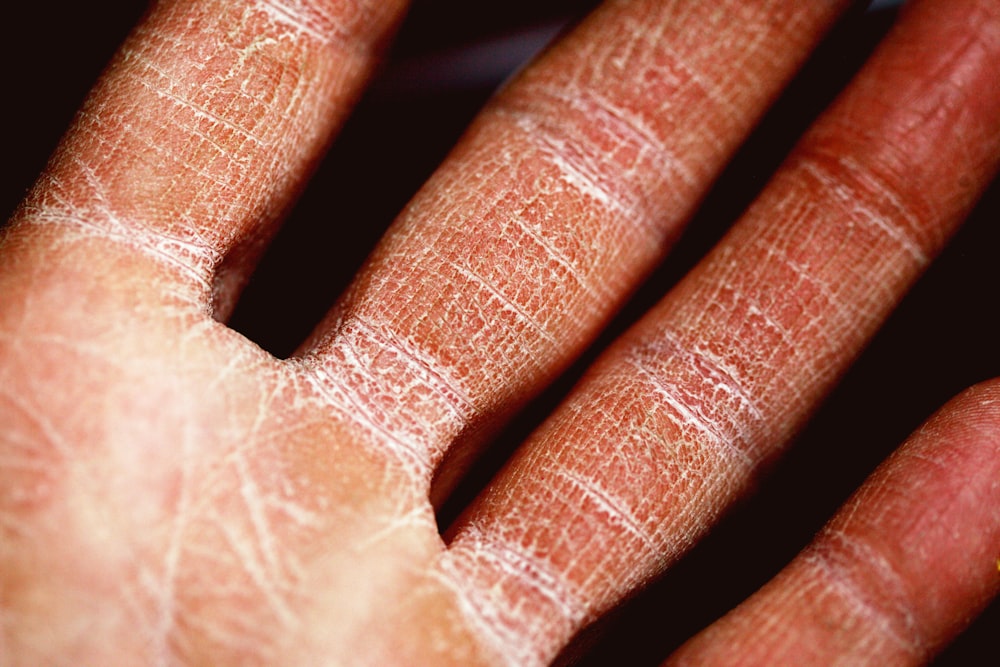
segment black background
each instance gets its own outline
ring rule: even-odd
[[[591,653],[582,663],[655,665],[678,643],[754,591],[797,552],[858,483],[933,410],[966,386],[1000,375],[996,287],[1000,282],[1000,266],[995,259],[999,240],[1000,187],[994,186],[958,236],[909,296],[754,498],[735,510],[719,529],[650,590],[583,637],[567,658],[586,647]],[[417,0],[386,68],[386,80],[364,99],[248,287],[230,324],[277,355],[287,355],[329,306],[388,223],[443,156],[497,81],[487,80],[470,87],[399,85],[399,75],[425,55],[579,13],[586,3],[563,0],[476,3],[453,0]],[[8,162],[0,187],[0,210],[5,218],[30,186],[86,92],[126,32],[144,10],[144,3],[38,3],[1,8],[3,97],[0,152]],[[855,13],[835,32],[723,176],[679,246],[594,349],[605,343],[679,278],[739,214],[811,118],[829,102],[891,21],[892,12]],[[485,481],[515,445],[570,386],[591,353],[505,432],[452,502],[442,510],[443,522]],[[999,664],[1000,612],[997,602],[936,665]]]

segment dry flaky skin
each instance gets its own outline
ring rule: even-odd
[[[484,428],[522,402],[543,382],[551,379],[593,338],[669,246],[715,176],[845,2],[786,3],[770,0],[747,3],[609,2],[489,105],[451,155],[398,219],[345,298],[312,339],[306,353],[329,383],[350,387],[335,399],[367,418],[389,447],[399,447],[421,474],[429,475],[456,440],[469,447]]]
[[[466,589],[470,609],[516,609],[501,620],[482,612],[481,624],[499,642],[535,646],[553,636],[564,642],[574,630],[620,600],[621,591],[648,580],[693,543],[723,509],[744,491],[762,462],[775,455],[846,366],[974,202],[973,184],[989,182],[1000,147],[1000,89],[991,63],[1000,52],[1000,7],[995,3],[918,4],[857,81],[803,141],[755,206],[698,268],[600,359],[558,412],[525,445],[463,519],[447,556],[445,574],[459,582],[479,578],[504,580],[504,587]]]
[[[922,1],[859,81],[815,129],[745,219],[682,285],[605,355],[585,381],[460,521],[448,548],[438,535],[429,498],[431,478],[448,455],[460,456],[571,361],[660,258],[717,172],[846,2],[611,2],[499,95],[391,230],[342,302],[292,360],[276,360],[222,324],[254,259],[358,92],[404,3],[355,0],[186,1],[158,3],[121,51],[0,242],[0,664],[67,664],[545,664],[582,627],[675,559],[743,489],[759,464],[774,456],[951,232],[994,171],[1000,148],[1000,8],[996,2]],[[939,641],[997,585],[980,574],[957,573],[938,605],[910,607],[922,647]],[[858,582],[845,549],[819,547],[802,578]],[[881,614],[864,591],[840,596],[833,582],[829,608],[864,600],[844,613]],[[994,474],[971,455],[949,461],[995,493]],[[996,534],[997,516],[955,506],[948,510]],[[856,540],[851,522],[829,533]],[[975,450],[995,466],[995,447]]]

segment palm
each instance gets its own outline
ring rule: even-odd
[[[4,571],[29,585],[4,600],[16,609],[44,608],[44,616],[16,625],[17,642],[50,655],[70,654],[87,663],[107,664],[125,660],[149,664],[169,652],[195,663],[243,662],[250,655],[269,664],[280,655],[314,655],[338,639],[354,644],[352,655],[384,649],[366,638],[388,608],[414,614],[414,593],[440,546],[426,491],[400,462],[362,442],[364,432],[327,406],[315,380],[299,366],[277,361],[200,312],[135,317],[132,284],[122,294],[108,290],[86,304],[85,314],[66,307],[57,321],[33,321],[31,346],[4,345],[5,358],[26,354],[36,367],[58,368],[68,383],[79,380],[79,389],[56,394],[27,382],[4,382],[5,443],[15,457],[3,480],[18,516],[4,527],[19,538],[21,549],[6,561]],[[86,344],[44,335],[96,317],[121,323],[122,329]],[[334,603],[348,599],[355,611],[336,625],[344,637],[329,629]],[[33,579],[38,571],[47,573],[42,586]],[[67,623],[66,631],[54,632],[59,618]],[[428,630],[414,625],[417,637]]]
[[[226,318],[262,246],[366,75],[373,45],[396,19],[391,2],[351,7],[269,2],[241,6],[222,1],[162,3],[128,43],[2,240],[0,346],[2,631],[9,662],[166,663],[539,664],[551,659],[573,635],[684,553],[781,449],[962,217],[994,171],[1000,149],[994,67],[999,44],[995,4],[925,2],[825,122],[821,122],[743,222],[680,286],[605,354],[567,401],[458,521],[446,547],[438,532],[429,495],[446,489],[491,431],[566,366],[595,335],[666,248],[730,153],[836,13],[834,4],[733,3],[720,52],[697,32],[719,16],[705,5],[641,2],[608,6],[501,95],[394,226],[339,305],[291,360],[277,360],[216,320]],[[997,589],[988,569],[942,569],[939,584],[916,595],[875,582],[852,559],[886,530],[900,539],[880,552],[891,585],[918,579],[921,564],[908,543],[934,531],[912,509],[872,514],[863,500],[905,481],[949,501],[933,511],[955,519],[951,548],[985,563],[1000,529],[985,495],[995,493],[995,384],[971,391],[921,433],[804,560],[793,565],[775,594],[741,612],[807,623],[814,601],[781,592],[817,587],[826,625],[802,627],[803,646],[785,642],[761,649],[761,660],[868,651],[868,660],[927,656]],[[689,646],[687,655],[719,657],[750,638],[738,614]],[[779,55],[768,45],[785,41],[784,24],[800,24],[802,37]],[[925,476],[930,458],[971,474]],[[913,59],[910,42],[948,45]],[[964,38],[970,23],[981,27],[979,41]],[[898,109],[880,95],[894,85]]]

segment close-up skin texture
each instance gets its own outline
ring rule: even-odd
[[[1000,1],[913,0],[860,69],[802,135],[758,195],[699,262],[619,335],[600,338],[682,238],[739,151],[827,35],[858,7],[847,0],[609,0],[571,27],[492,95],[438,168],[403,208],[334,304],[286,354],[275,354],[228,324],[258,263],[381,64],[408,10],[404,0],[163,0],[153,3],[109,63],[37,180],[0,232],[0,665],[542,665],[586,658],[586,634],[693,552],[766,478],[994,181],[1000,162]],[[770,582],[678,649],[666,644],[649,664],[925,664],[946,648],[1000,592],[1000,385],[986,375],[928,418]],[[472,495],[467,490],[501,433],[568,371],[578,382]],[[349,224],[331,200],[321,214],[346,237]],[[656,603],[684,610],[684,599]]]

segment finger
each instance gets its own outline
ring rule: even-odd
[[[777,455],[962,218],[994,172],[1000,151],[1000,7],[991,2],[931,0],[915,4],[848,90],[808,134],[762,196],[718,247],[665,299],[602,357],[556,414],[527,443],[460,522],[440,570],[480,627],[484,639],[515,653],[520,664],[543,664],[578,630],[666,567],[703,534],[730,503],[746,490],[765,462]]]
[[[672,665],[793,664],[895,665],[924,664],[951,639],[1000,591],[998,565],[1000,534],[1000,381],[973,388],[947,405],[908,440],[898,452],[880,467],[802,554],[754,596],[682,647],[667,663]]]
[[[82,253],[93,253],[93,243],[147,256],[193,299],[205,303],[214,298],[220,319],[225,317],[257,255],[359,91],[389,30],[401,14],[404,1],[262,0],[247,2],[178,0],[155,3],[151,12],[124,44],[84,106],[41,179],[14,218],[19,234],[35,235],[39,244],[83,240]]]
[[[427,476],[457,439],[463,452],[567,365],[595,335],[664,252],[722,165],[846,2],[790,3],[767,0],[712,2],[649,2],[610,2],[514,82],[484,112],[446,162],[396,222],[347,295],[303,349],[331,400],[362,420],[375,439]]]

